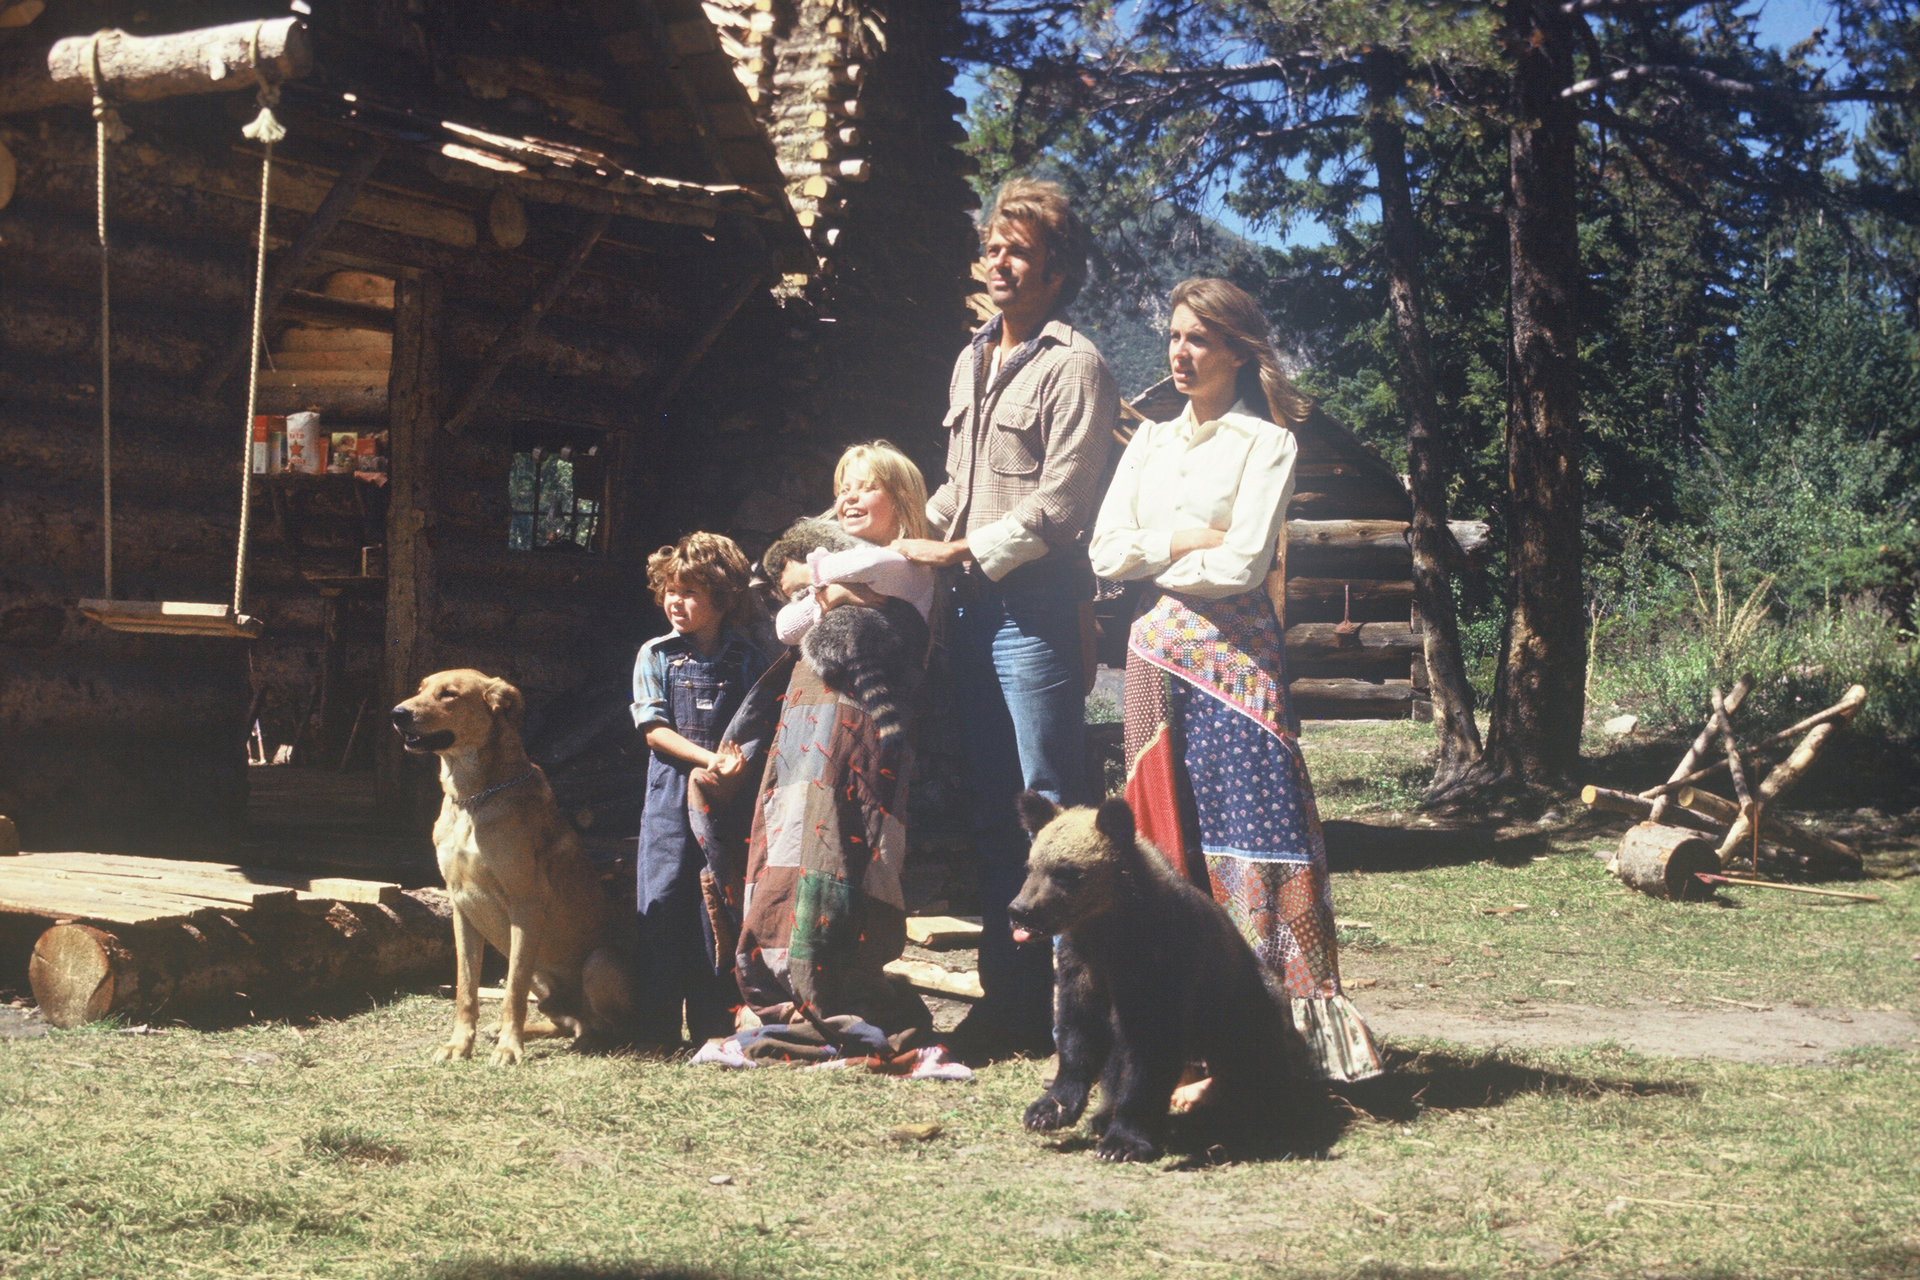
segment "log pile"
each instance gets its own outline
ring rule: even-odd
[[[1751,677],[1743,677],[1727,692],[1713,688],[1708,719],[1666,782],[1636,794],[1589,785],[1580,794],[1587,806],[1625,814],[1642,820],[1628,833],[1610,868],[1632,887],[1665,897],[1696,896],[1704,887],[1694,872],[1715,873],[1741,864],[1758,873],[1763,853],[1785,870],[1858,873],[1861,856],[1846,844],[1791,821],[1773,807],[1797,783],[1832,736],[1851,719],[1865,699],[1865,686],[1853,685],[1837,703],[1742,749],[1733,732],[1730,717],[1753,687]],[[1790,753],[1755,782],[1750,782],[1761,751],[1793,742]],[[1733,800],[1697,786],[1724,769],[1730,774]],[[1718,742],[1720,757],[1705,764]]]
[[[26,975],[48,1023],[66,1029],[109,1016],[170,1017],[226,1007],[285,1009],[389,989],[452,972],[451,910],[443,892],[378,882],[305,877],[226,865],[85,853],[11,855],[0,867],[0,913],[49,922],[34,944]]]

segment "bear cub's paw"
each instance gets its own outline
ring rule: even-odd
[[[1100,1159],[1113,1162],[1150,1162],[1158,1158],[1159,1152],[1157,1145],[1144,1136],[1122,1124],[1112,1123],[1096,1148],[1096,1154]]]
[[[1051,1094],[1045,1094],[1029,1106],[1024,1115],[1023,1124],[1028,1131],[1049,1132],[1072,1126],[1077,1118]]]

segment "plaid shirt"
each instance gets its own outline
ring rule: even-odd
[[[999,340],[1001,319],[996,317],[980,329],[956,361],[950,383],[950,404],[943,423],[948,429],[947,480],[930,498],[927,515],[934,529],[950,538],[979,536],[1004,552],[975,550],[990,578],[998,579],[1017,565],[1073,544],[1091,520],[1118,414],[1119,396],[1115,381],[1092,343],[1063,320],[1049,320],[1037,336],[1008,355],[989,383],[992,348]]]

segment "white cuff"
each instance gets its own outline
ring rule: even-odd
[[[1004,516],[969,533],[967,540],[970,551],[989,580],[997,582],[1021,565],[1037,560],[1046,555],[1049,549],[1048,544],[1009,516]]]

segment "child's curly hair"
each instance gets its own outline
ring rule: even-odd
[[[748,621],[755,603],[750,592],[751,566],[744,552],[730,537],[698,530],[651,554],[647,563],[649,587],[657,604],[663,604],[666,590],[677,585],[706,589],[727,623],[741,625]]]

